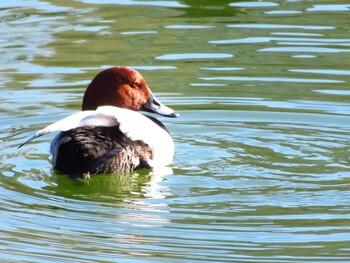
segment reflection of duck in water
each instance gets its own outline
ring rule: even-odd
[[[48,133],[58,131],[60,132],[51,143],[51,150],[53,165],[59,171],[75,177],[86,177],[91,174],[102,173],[109,173],[130,172],[138,168],[150,168],[166,166],[171,163],[174,153],[174,146],[172,138],[163,124],[155,118],[142,115],[134,110],[142,110],[159,114],[168,117],[178,117],[178,113],[163,105],[155,98],[141,74],[131,68],[123,67],[112,67],[101,72],[95,77],[87,88],[83,100],[82,111],[67,117],[37,132],[34,136],[24,143],[20,147],[32,140]]]

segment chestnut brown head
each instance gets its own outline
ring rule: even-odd
[[[117,66],[106,69],[99,73],[92,81],[87,88],[84,95],[82,107],[83,110],[94,110],[101,106],[109,105],[132,110],[142,110],[157,113],[164,116],[171,117],[178,117],[178,114],[171,109],[163,105],[156,99],[147,85],[145,80],[140,73],[133,69],[121,66]]]

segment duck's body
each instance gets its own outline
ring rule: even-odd
[[[87,111],[79,112],[49,126],[38,132],[38,136],[55,131],[60,131],[51,144],[51,148],[52,160],[55,168],[61,172],[77,176],[88,173],[107,173],[130,172],[137,168],[151,168],[157,166],[165,166],[171,163],[174,152],[174,146],[172,138],[166,130],[150,119],[140,113],[121,108],[108,106],[103,106],[94,111]]]
[[[171,164],[174,153],[174,147],[173,140],[163,124],[151,117],[143,115],[132,110],[144,110],[154,112],[170,117],[177,117],[178,114],[155,99],[141,75],[137,72],[131,69],[123,67],[115,67],[99,73],[89,86],[84,96],[83,110],[54,123],[39,131],[30,139],[26,143],[42,135],[53,132],[60,132],[51,143],[52,162],[55,168],[59,171],[75,177],[85,177],[89,174],[130,172],[138,168],[151,168]],[[109,96],[102,91],[116,91],[119,95],[113,98],[114,93]],[[110,82],[114,78],[114,89]],[[130,74],[124,79],[125,71]],[[104,105],[116,105],[114,106],[102,106]],[[133,95],[124,95],[129,93]]]

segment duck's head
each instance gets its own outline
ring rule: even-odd
[[[84,95],[82,109],[85,110],[94,110],[101,106],[105,106],[107,105],[125,108],[132,110],[141,110],[159,114],[168,117],[177,117],[180,115],[170,108],[164,105],[157,100],[147,85],[145,80],[140,73],[133,69],[127,67],[119,66],[117,67],[112,67],[104,70],[98,74],[96,76],[89,85],[86,90]]]

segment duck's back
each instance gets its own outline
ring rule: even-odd
[[[63,173],[67,173],[75,177],[81,177],[85,174],[130,172],[137,168],[149,167],[147,161],[152,158],[152,150],[148,145],[141,141],[133,141],[120,131],[119,125],[110,127],[100,126],[83,126],[59,133],[52,143],[53,153],[53,161],[55,169]]]

